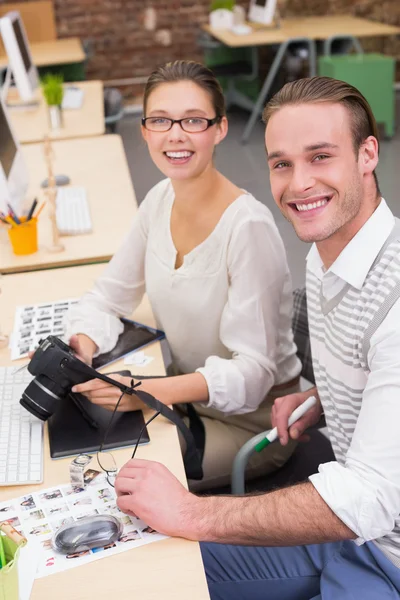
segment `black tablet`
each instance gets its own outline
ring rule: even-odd
[[[110,422],[112,412],[92,403],[80,394],[73,394],[80,401],[77,405],[69,396],[60,400],[60,406],[48,421],[50,452],[51,458],[59,458],[71,456],[82,453],[93,453],[99,450]],[[140,444],[149,443],[149,435],[146,427],[142,433],[145,423],[142,411],[121,412],[117,411],[114,416],[112,426],[108,434],[104,449],[114,449],[134,446],[141,435]]]
[[[161,340],[165,337],[165,333],[161,331],[131,320],[121,318],[124,328],[118,339],[116,346],[110,351],[94,358],[92,365],[95,370],[112,363],[134,351],[144,347],[153,342]]]

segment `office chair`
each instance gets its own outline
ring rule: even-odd
[[[252,490],[269,490],[306,480],[308,476],[316,472],[319,464],[335,460],[330,442],[318,429],[312,428],[306,433],[310,435],[310,441],[304,444],[300,443],[291,457],[284,466],[274,473],[249,483]],[[315,385],[310,346],[305,288],[294,290],[293,297],[294,304],[292,325],[294,336],[294,340],[298,349],[297,354],[302,363],[301,377],[307,380],[311,385]],[[236,456],[233,464],[231,482],[231,493],[238,495],[245,494],[245,472],[248,461],[255,450],[255,446],[263,439],[268,432],[263,432],[250,439],[239,451]]]
[[[238,85],[242,82],[247,82],[247,88],[250,88],[252,82],[257,87],[259,65],[257,47],[241,48],[229,48],[223,44],[214,39],[206,33],[202,32],[199,36],[197,42],[204,52],[204,62],[221,82],[224,89],[226,105],[227,109],[234,105],[249,111],[253,111],[254,103],[252,99],[238,89]]]
[[[336,56],[349,54],[352,48],[358,53],[362,53],[363,51],[360,41],[353,36],[339,34],[330,37],[323,41],[318,39],[316,43],[317,56],[326,55],[332,55]],[[304,61],[309,59],[309,48],[304,42],[292,43],[288,50],[286,58],[286,68],[288,75],[288,80],[292,81],[302,76],[303,67]]]
[[[119,90],[115,88],[104,88],[104,108],[106,131],[112,133],[116,133],[117,124],[122,118],[124,115],[123,96]]]
[[[391,139],[395,133],[396,109],[396,101],[394,89],[395,77],[395,58],[377,53],[364,53],[360,42],[354,38],[353,44],[357,53],[344,56],[335,56],[332,51],[335,43],[342,41],[345,36],[333,36],[324,41],[324,55],[318,58],[318,69],[319,75],[330,77],[344,81],[356,87],[366,98],[371,108],[377,123],[384,126],[385,139]]]

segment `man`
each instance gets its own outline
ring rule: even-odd
[[[307,258],[307,296],[313,364],[317,386],[312,390],[280,398],[274,403],[273,418],[283,445],[290,438],[300,439],[305,429],[318,421],[323,408],[336,460],[323,466],[305,483],[261,495],[238,497],[197,497],[187,492],[163,466],[145,461],[129,461],[117,477],[118,506],[126,512],[133,512],[160,532],[218,544],[202,544],[202,552],[212,599],[327,600],[400,598],[400,241],[400,227],[380,194],[375,171],[378,161],[377,129],[370,107],[361,94],[352,86],[332,79],[316,77],[287,84],[267,105],[264,116],[271,189],[276,203],[302,240],[314,243]],[[288,417],[311,393],[319,397],[319,403],[287,431]]]

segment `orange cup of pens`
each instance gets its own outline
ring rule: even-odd
[[[8,234],[13,250],[16,255],[26,255],[35,253],[38,249],[37,220],[37,217],[32,217],[28,222],[25,217],[20,217],[21,224],[16,224],[8,229]]]

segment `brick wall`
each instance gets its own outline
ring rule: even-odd
[[[195,44],[200,25],[207,22],[210,0],[54,0],[58,37],[76,36],[91,43],[92,54],[87,67],[88,77],[105,80],[147,76],[153,67],[166,61],[180,58],[201,59],[201,53]],[[368,18],[390,24],[400,26],[400,0],[394,0],[306,0],[280,0],[284,16],[341,14],[346,13]],[[393,55],[400,59],[400,40],[391,39],[367,40],[362,44],[367,48]],[[155,30],[151,31],[145,29],[146,11],[150,7],[154,7],[156,16]],[[140,86],[127,86],[123,89],[128,96],[138,91]],[[241,0],[237,2],[247,8],[248,0]],[[400,69],[396,79],[400,80]],[[0,4],[6,3],[0,0]]]

